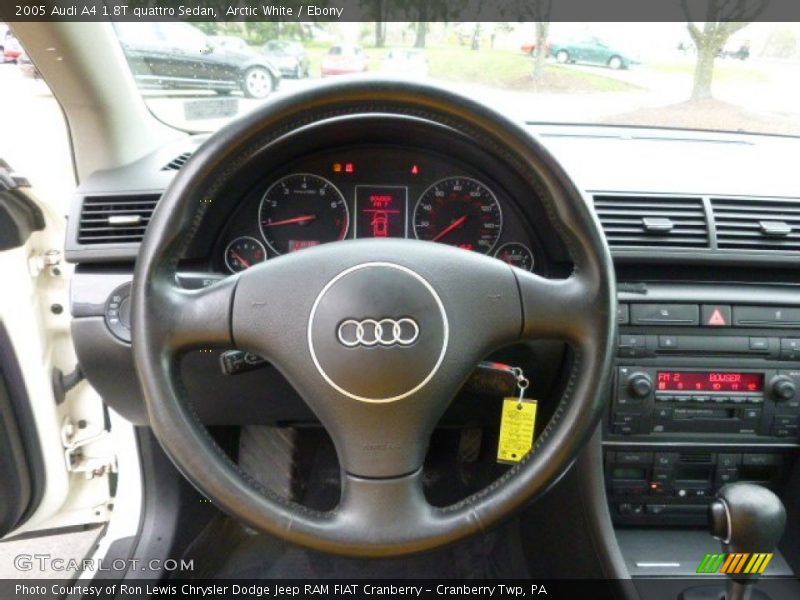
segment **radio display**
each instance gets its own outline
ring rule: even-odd
[[[759,392],[764,390],[764,373],[724,372],[695,372],[673,371],[657,371],[657,391],[694,391],[717,392]]]

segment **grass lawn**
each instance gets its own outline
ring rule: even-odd
[[[430,79],[459,82],[466,82],[506,89],[552,92],[621,92],[639,89],[635,86],[604,75],[600,67],[596,74],[548,62],[544,79],[538,84],[532,80],[533,59],[516,51],[485,49],[474,51],[462,46],[448,45],[425,48],[429,64]],[[306,48],[310,62],[311,77],[319,76],[322,57],[328,50],[328,45],[308,44]],[[389,48],[363,47],[369,59],[369,71],[380,72],[383,59]]]

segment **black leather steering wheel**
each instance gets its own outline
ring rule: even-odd
[[[133,288],[133,347],[136,367],[155,435],[178,468],[202,492],[224,510],[257,529],[321,551],[350,555],[387,556],[406,554],[440,546],[491,526],[538,494],[565,472],[598,423],[611,364],[616,315],[615,286],[611,260],[601,230],[587,203],[561,167],[528,131],[487,107],[440,88],[406,82],[369,80],[325,85],[271,102],[213,134],[176,176],[153,215],[139,253]],[[479,144],[518,172],[543,201],[551,221],[570,251],[576,269],[568,279],[552,280],[518,270],[487,256],[435,243],[407,240],[359,240],[330,243],[273,259],[198,291],[186,291],[174,282],[178,261],[221,187],[254,160],[270,165],[270,151],[288,136],[375,118],[427,128]],[[223,453],[194,413],[178,377],[177,358],[188,349],[213,346],[241,348],[262,355],[285,375],[332,437],[342,470],[342,495],[337,509],[318,513],[265,491]],[[539,338],[563,338],[575,351],[572,369],[562,399],[531,453],[490,486],[452,506],[437,509],[426,502],[421,485],[422,466],[435,423],[479,361],[502,345]],[[357,324],[374,327],[370,319],[382,322],[383,342],[371,345],[357,338]]]

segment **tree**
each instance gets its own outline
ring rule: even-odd
[[[533,76],[535,81],[539,82],[544,76],[548,42],[549,24],[553,0],[517,0],[508,4],[504,4],[501,13],[520,22],[535,21],[535,59]]]
[[[402,15],[410,22],[414,23],[415,37],[414,48],[425,48],[427,35],[429,27],[429,21],[451,21],[459,15],[465,4],[465,0],[450,0],[446,2],[439,0],[395,0],[392,4],[393,15]]]
[[[367,8],[366,13],[374,23],[374,43],[375,47],[384,47],[386,40],[386,24],[390,9],[390,3],[386,0],[360,0],[360,5]]]
[[[716,58],[732,35],[746,26],[764,9],[769,0],[707,0],[707,10],[702,28],[693,20],[687,0],[681,0],[681,6],[687,20],[687,28],[697,50],[697,61],[695,66],[691,99],[700,100],[712,98],[711,89]]]
[[[536,32],[535,51],[536,53],[534,71],[534,80],[539,83],[543,79],[545,70],[545,61],[547,56],[548,46],[549,21],[552,4],[552,0],[534,0],[531,5],[532,10],[536,25]]]

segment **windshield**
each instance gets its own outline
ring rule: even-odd
[[[153,114],[174,126],[193,131],[212,131],[232,118],[287,93],[317,85],[323,78],[389,76],[446,83],[447,87],[481,100],[515,118],[531,122],[645,126],[800,135],[800,23],[456,23],[346,22],[317,23],[238,22],[228,23],[141,22],[114,24],[133,75]]]

